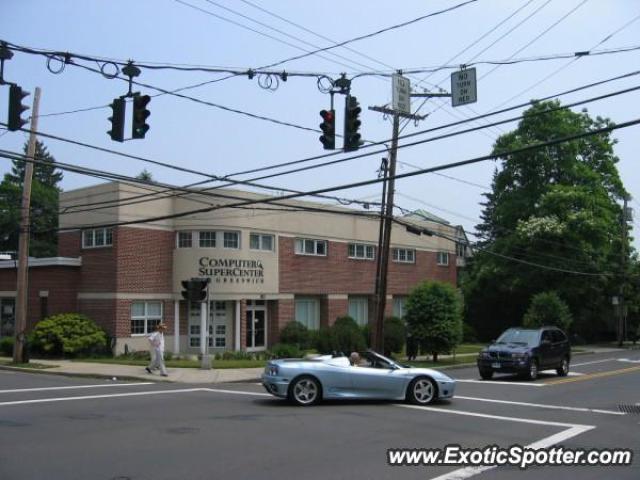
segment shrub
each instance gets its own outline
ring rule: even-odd
[[[283,343],[279,343],[272,346],[270,353],[273,358],[301,358],[303,355],[300,349],[296,345]]]
[[[539,293],[533,296],[529,307],[523,318],[523,326],[535,328],[543,326],[556,326],[566,331],[568,330],[572,322],[572,317],[568,305],[553,291]]]
[[[321,354],[327,354],[332,352],[333,348],[332,333],[330,328],[326,327],[321,327],[315,336],[315,344],[313,344],[314,348]]]
[[[300,349],[308,348],[309,342],[309,331],[306,326],[299,322],[295,321],[291,321],[285,325],[280,334],[280,343],[295,345]]]
[[[339,317],[331,328],[331,350],[333,350],[347,354],[354,351],[360,351],[365,349],[365,343],[362,331],[353,318],[347,316]]]
[[[478,336],[475,328],[471,325],[465,322],[463,324],[463,341],[466,343],[477,343],[478,341]]]
[[[405,323],[402,319],[395,317],[389,317],[385,319],[384,328],[384,355],[389,356],[393,353],[401,352],[405,344],[406,338],[406,328]]]
[[[29,337],[31,348],[42,353],[52,355],[70,355],[103,353],[107,351],[107,334],[90,319],[83,315],[75,313],[67,313],[51,316],[38,323]]]
[[[407,300],[406,307],[406,318],[409,332],[419,345],[422,351],[431,353],[435,362],[438,354],[453,351],[462,338],[462,302],[459,294],[452,285],[441,282],[425,282],[413,290]]]
[[[369,324],[362,326],[361,329],[365,344],[366,348],[370,348],[371,346],[371,329]]]
[[[13,353],[14,343],[14,338],[12,337],[3,337],[0,341],[0,354],[4,356],[11,357],[12,357]]]

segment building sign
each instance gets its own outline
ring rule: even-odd
[[[224,283],[251,284],[264,283],[264,267],[261,260],[251,260],[243,259],[223,258],[201,257],[198,263],[198,276],[211,277],[213,283]]]

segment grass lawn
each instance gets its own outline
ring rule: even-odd
[[[266,365],[266,361],[262,360],[243,359],[241,360],[212,360],[212,367],[217,369],[240,368],[261,368]],[[73,360],[80,362],[99,363],[125,365],[140,366],[147,366],[150,360],[141,359],[123,358],[119,357],[115,358],[106,358],[78,358]],[[199,360],[189,360],[185,359],[173,360],[164,361],[167,368],[200,368],[201,365]]]
[[[484,348],[488,344],[482,344],[479,343],[475,344],[462,344],[457,347],[455,352],[456,354],[460,354],[477,353]]]

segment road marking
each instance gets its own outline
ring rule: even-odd
[[[608,359],[604,359],[598,360],[585,362],[579,363],[573,363],[572,362],[571,367],[576,367],[580,366],[596,364],[610,362],[615,361],[618,359],[616,358],[606,358]]]
[[[267,396],[269,397],[273,396],[272,394],[259,392],[252,392],[233,390],[219,389],[207,388],[203,388],[200,390],[205,391],[220,393],[225,393],[243,395],[263,396]]]
[[[91,388],[117,387],[122,386],[131,386],[150,385],[154,382],[142,382],[140,383],[129,383],[107,384],[76,386],[50,387],[34,388],[16,389],[0,390],[0,393],[10,393],[33,392],[39,391],[62,390]]]
[[[553,405],[522,402],[493,399],[470,397],[456,395],[454,398],[457,399],[494,403],[514,405],[521,406],[541,408],[572,411],[617,415],[625,415],[624,412],[608,410],[586,408],[580,407],[573,407]]]
[[[182,393],[203,391],[205,389],[197,388],[190,389],[182,389],[164,390],[145,392],[137,392],[114,394],[68,397],[63,397],[39,399],[14,401],[4,402],[0,402],[0,407],[5,406],[21,405],[28,404],[47,403],[67,401],[72,401],[98,399],[136,396],[155,395],[175,393]]]
[[[471,379],[456,379],[455,378],[456,382],[465,383],[472,383],[489,384],[508,385],[521,386],[538,387],[542,387],[546,385],[543,383],[532,383],[522,382],[500,381],[481,380]]]
[[[634,360],[629,359],[625,358],[621,358],[617,360],[620,362],[624,362],[629,363],[640,364],[640,359]]]
[[[605,377],[640,371],[640,366],[632,367],[610,371],[594,373],[590,374],[586,374],[580,377],[566,378],[545,382],[546,385],[552,385],[568,383],[593,379]]]
[[[523,423],[553,426],[564,427],[565,430],[525,446],[534,449],[546,448],[565,441],[590,430],[595,429],[596,426],[575,424],[509,417],[477,413],[457,410],[453,410],[413,405],[406,405],[396,404],[400,407],[444,413],[472,416],[491,419]],[[464,467],[431,479],[432,480],[463,480],[489,470],[497,468],[497,466],[481,466],[477,467]]]

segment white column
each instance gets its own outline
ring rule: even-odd
[[[180,350],[180,341],[179,334],[180,330],[179,305],[180,304],[179,300],[174,300],[174,344],[173,353],[178,354]]]
[[[241,323],[240,301],[236,299],[235,306],[235,342],[234,349],[238,352],[241,348],[241,333],[240,329]]]
[[[207,327],[207,315],[206,302],[201,302],[201,325],[200,332],[201,330],[200,337],[200,353],[204,356],[207,352],[207,332],[208,334]]]

